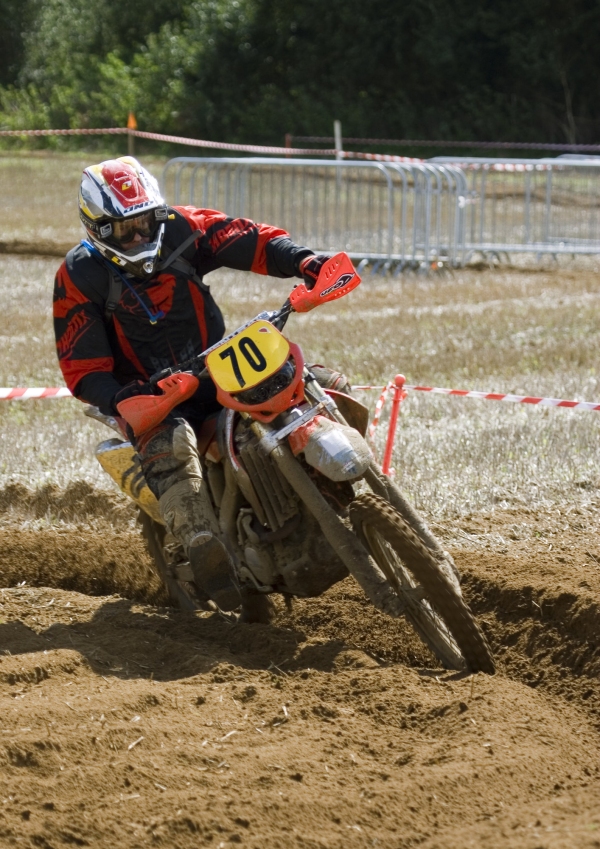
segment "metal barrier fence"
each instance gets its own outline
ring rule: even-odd
[[[165,195],[171,203],[221,209],[232,215],[285,226],[295,240],[323,253],[345,250],[355,259],[372,262],[375,269],[428,268],[432,262],[445,262],[453,266],[465,265],[477,252],[485,255],[520,254],[600,254],[600,160],[562,158],[538,160],[440,157],[421,163],[356,162],[282,158],[202,158],[180,157],[166,163],[162,180]]]
[[[568,156],[540,159],[501,159],[478,157],[465,158],[449,157],[434,157],[432,163],[460,165],[466,176],[468,187],[465,199],[465,217],[464,262],[468,261],[475,252],[495,254],[503,253],[565,254],[600,254],[600,159]]]
[[[163,192],[170,202],[224,210],[231,215],[272,223],[286,228],[295,240],[321,252],[345,250],[355,259],[372,261],[376,267],[416,267],[435,260],[458,264],[464,252],[462,224],[466,181],[461,169],[451,165],[336,161],[259,158],[197,158],[181,157],[168,161],[162,179]]]

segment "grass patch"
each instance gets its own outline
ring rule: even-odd
[[[35,154],[21,155],[11,152],[0,153],[0,242],[16,240],[34,242],[40,240],[63,244],[76,243],[83,235],[78,215],[77,198],[83,168],[109,158],[126,155],[128,139],[115,137],[113,152],[107,152],[50,154],[46,151]],[[158,177],[167,158],[140,156],[144,162]]]

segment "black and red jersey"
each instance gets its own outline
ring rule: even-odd
[[[196,231],[201,233],[183,252],[182,257],[193,267],[195,275],[169,267],[148,280],[128,278],[112,316],[108,318],[105,311],[110,288],[110,275],[106,264],[81,244],[70,251],[58,271],[55,280],[53,312],[58,359],[66,384],[76,397],[110,411],[112,398],[121,386],[135,379],[144,380],[163,368],[172,367],[209,347],[223,337],[224,323],[221,312],[201,278],[210,271],[225,267],[283,278],[299,275],[298,264],[312,250],[294,245],[285,230],[240,218],[230,218],[221,212],[190,207],[170,207],[163,244],[165,253],[171,253]]]

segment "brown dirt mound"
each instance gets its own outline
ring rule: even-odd
[[[282,627],[232,625],[219,617],[185,616],[175,611],[138,606],[120,598],[94,599],[73,593],[23,587],[2,592],[0,691],[4,704],[0,734],[3,803],[0,831],[1,845],[62,846],[224,846],[237,842],[254,847],[441,846],[540,847],[598,847],[599,736],[579,708],[504,676],[463,678],[432,669],[383,664],[339,636],[333,641],[316,625],[304,630],[290,621]],[[349,599],[333,595],[328,603],[340,613]],[[365,605],[359,629],[367,629],[370,613]]]
[[[127,530],[116,534],[106,526],[102,529],[77,528],[30,530],[12,529],[0,531],[0,586],[13,586],[23,583],[36,586],[50,586],[97,596],[118,593],[127,597],[151,603],[163,603],[167,600],[162,586],[152,570],[151,563],[139,532]]]
[[[33,491],[19,484],[11,484],[0,490],[0,514],[6,518],[6,527],[0,530],[0,585],[13,586],[24,582],[30,585],[55,587],[93,595],[104,595],[116,593],[150,603],[164,603],[167,597],[163,587],[154,572],[143,541],[135,524],[136,508],[121,495],[97,490],[80,480],[63,489],[50,484]],[[32,520],[44,520],[48,525],[31,528]]]
[[[126,847],[223,847],[235,843],[255,847],[419,846],[433,848],[548,849],[600,847],[600,706],[598,700],[600,605],[589,548],[570,546],[570,561],[528,542],[526,559],[519,542],[501,552],[452,549],[465,575],[464,588],[492,644],[501,669],[494,678],[443,674],[409,628],[374,611],[350,579],[318,599],[296,602],[290,614],[281,606],[274,626],[234,625],[219,616],[188,615],[163,607],[150,607],[116,596],[92,599],[90,593],[107,592],[160,601],[160,593],[137,532],[128,527],[117,533],[89,509],[98,527],[22,529],[10,525],[0,535],[0,584],[29,583],[0,593],[0,845]]]
[[[472,607],[482,619],[486,633],[494,647],[495,655],[508,674],[534,688],[540,687],[569,701],[580,701],[586,705],[586,710],[593,715],[600,731],[600,689],[596,686],[600,677],[600,600],[589,595],[543,590],[535,586],[504,586],[467,571],[465,585]]]
[[[54,522],[81,523],[94,518],[105,519],[114,530],[130,525],[136,514],[134,506],[122,495],[96,489],[85,481],[75,481],[63,490],[55,484],[48,484],[33,491],[19,483],[10,483],[0,490],[0,514],[10,514],[11,518],[22,521],[32,518],[38,519],[47,518]]]
[[[65,243],[62,244],[46,240],[42,240],[31,242],[16,239],[7,241],[0,241],[0,254],[9,254],[31,256],[63,257],[74,245]]]

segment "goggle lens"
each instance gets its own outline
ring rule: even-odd
[[[153,211],[131,218],[112,222],[113,236],[116,240],[122,243],[126,243],[132,241],[136,234],[145,237],[151,237],[157,225],[155,212]]]

